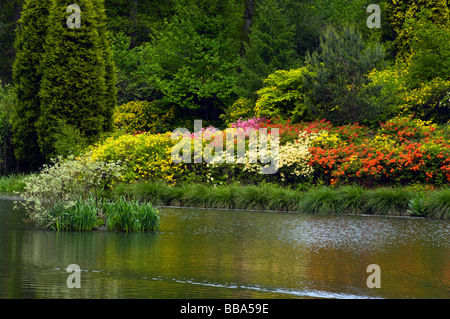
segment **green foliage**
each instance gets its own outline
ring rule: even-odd
[[[44,40],[48,31],[48,20],[51,4],[51,0],[28,0],[24,5],[23,10],[16,33],[15,50],[16,48],[16,58],[13,67],[13,80],[15,93],[17,100],[12,117],[12,126],[14,150],[18,162],[19,168],[23,171],[36,170],[43,162],[43,157],[38,146],[38,140],[35,125],[40,115],[40,111],[41,103],[39,95],[42,73],[40,67],[45,50],[44,45]]]
[[[223,121],[225,125],[229,126],[231,123],[235,123],[240,119],[249,119],[255,116],[255,104],[253,100],[248,98],[240,98],[232,104],[226,108],[225,113],[220,115],[220,117]]]
[[[305,76],[306,101],[313,114],[337,123],[372,121],[376,120],[379,113],[376,105],[367,97],[375,93],[373,88],[366,85],[370,82],[366,74],[384,60],[384,51],[381,45],[368,46],[364,43],[358,30],[353,27],[345,27],[341,34],[334,28],[330,26],[325,31],[321,39],[320,50],[307,55],[308,68],[311,72]]]
[[[0,168],[0,172],[5,171],[8,169],[12,168],[12,159],[13,155],[11,149],[11,119],[14,108],[16,104],[16,101],[13,89],[10,85],[3,86],[0,79],[0,153],[1,157],[0,159],[0,163],[4,167]]]
[[[97,16],[96,18],[98,22],[98,34],[100,39],[102,56],[105,64],[105,84],[106,88],[104,98],[105,106],[104,115],[103,113],[104,121],[102,130],[107,132],[112,130],[113,126],[112,117],[115,108],[117,104],[117,81],[118,83],[117,74],[117,70],[114,61],[109,35],[107,28],[107,18],[105,10],[104,0],[94,0],[94,6]]]
[[[257,5],[255,15],[254,22],[245,51],[245,58],[241,60],[241,67],[242,71],[239,77],[238,83],[240,96],[249,98],[253,98],[256,91],[263,87],[263,79],[277,70],[282,69],[289,69],[299,65],[299,57],[296,52],[294,39],[295,33],[295,26],[288,19],[286,10],[276,0],[265,0]]]
[[[146,44],[143,50],[143,64],[138,71],[147,84],[155,88],[163,104],[169,106],[175,106],[177,111],[186,116],[186,111],[195,114],[199,114],[206,119],[217,118],[221,111],[234,100],[234,85],[238,47],[230,36],[236,32],[237,23],[227,16],[233,17],[233,8],[229,7],[224,13],[210,12],[206,8],[201,8],[194,4],[177,7],[177,14],[166,23],[164,29],[154,38],[153,43]]]
[[[422,10],[418,15],[418,19],[406,19],[405,26],[409,31],[411,35],[410,46],[412,52],[408,59],[409,69],[409,79],[408,77],[409,86],[413,89],[418,87],[423,83],[428,82],[438,77],[444,80],[450,80],[450,48],[448,44],[450,41],[450,29],[448,25],[442,27],[432,22],[432,11],[428,10]]]
[[[89,145],[89,144],[85,137],[82,135],[79,129],[72,125],[67,124],[64,120],[59,120],[57,124],[57,129],[55,133],[55,142],[54,147],[58,156],[66,157],[70,155],[79,156]]]
[[[115,127],[126,133],[144,132],[155,133],[164,133],[170,131],[171,129],[174,118],[174,108],[166,109],[162,109],[160,101],[155,101],[149,102],[145,101],[141,102],[135,102],[133,101],[128,103],[118,106],[115,111],[113,119]]]
[[[404,24],[409,19],[416,19],[420,11],[424,9],[429,9],[432,14],[429,18],[432,23],[441,28],[447,28],[450,24],[450,17],[448,4],[448,0],[396,0],[388,3],[387,12],[389,12],[390,22],[396,34],[395,42],[397,47],[397,59],[406,60],[412,52],[412,48],[410,46],[410,42],[414,36],[411,32],[410,26]]]
[[[258,91],[258,99],[255,107],[256,115],[260,117],[275,118],[279,117],[287,119],[290,119],[295,122],[307,119],[308,113],[304,98],[304,75],[310,71],[305,67],[297,69],[293,69],[288,71],[282,70],[277,71],[264,80],[265,87]]]
[[[119,199],[112,202],[106,202],[103,206],[103,213],[106,217],[106,226],[108,230],[113,230],[129,232],[135,232],[152,231],[159,228],[160,219],[157,210],[149,203],[140,203],[137,201],[127,201],[124,197],[120,197]]]
[[[105,99],[111,91],[111,83],[106,80],[113,80],[107,76],[105,59],[106,55],[100,35],[104,21],[100,18],[91,1],[84,0],[78,2],[82,12],[82,19],[81,28],[68,28],[66,24],[67,16],[67,2],[62,0],[57,0],[53,4],[50,14],[48,34],[46,40],[46,49],[44,58],[42,62],[42,78],[39,96],[41,100],[41,113],[36,124],[38,135],[39,146],[47,161],[55,155],[56,134],[58,121],[62,119],[68,124],[77,127],[83,136],[91,143],[98,139],[104,128],[109,127],[112,99]]]

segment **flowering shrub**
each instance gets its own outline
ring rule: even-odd
[[[126,170],[124,176],[126,180],[130,181],[138,179],[163,179],[169,183],[175,183],[177,174],[183,172],[182,166],[177,165],[172,162],[171,155],[171,150],[174,144],[171,138],[171,133],[161,134],[155,134],[143,133],[134,135],[126,134],[116,137],[112,137],[108,139],[103,143],[98,145],[93,148],[91,158],[94,160],[103,161],[120,160],[124,163]]]
[[[441,132],[436,132],[436,125],[410,117],[397,117],[383,124],[374,138],[366,137],[358,141],[352,141],[339,145],[321,142],[320,137],[314,146],[310,148],[311,156],[310,164],[315,168],[316,177],[320,177],[332,184],[357,182],[368,185],[407,184],[419,182],[439,185],[450,182],[450,144],[446,141]]]

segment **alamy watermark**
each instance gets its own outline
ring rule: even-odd
[[[73,273],[67,278],[66,283],[67,287],[71,289],[76,288],[81,288],[81,267],[75,264],[71,264],[66,268],[67,273]]]
[[[381,269],[379,265],[375,264],[371,264],[367,267],[366,271],[367,273],[371,273],[368,277],[366,281],[367,287],[370,288],[381,288]]]
[[[247,161],[250,163],[255,164],[259,162],[266,165],[261,167],[261,174],[274,174],[278,172],[279,164],[279,128],[272,128],[269,135],[267,128],[260,128],[257,130],[253,128],[244,129],[242,128],[227,128],[225,131],[225,140],[226,150],[224,150],[224,132],[212,127],[206,130],[202,129],[202,120],[194,120],[194,133],[191,134],[186,128],[177,128],[172,133],[172,140],[175,141],[181,139],[172,149],[171,154],[172,161],[177,164],[184,163],[192,163],[192,141],[193,143],[194,163],[201,163],[204,161],[209,164],[214,163],[230,163],[243,164]],[[209,142],[203,149],[203,142]],[[246,146],[246,141],[248,137],[248,149]]]
[[[68,13],[72,13],[68,18],[66,23],[67,23],[68,28],[72,29],[75,28],[81,28],[81,8],[76,4],[72,4],[67,7],[67,11]]]

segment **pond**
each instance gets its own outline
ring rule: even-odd
[[[144,233],[92,232],[79,233],[42,231],[27,228],[23,221],[25,212],[13,211],[13,201],[0,199],[0,298],[150,298],[154,299],[237,298],[432,298],[450,299],[450,223],[446,221],[421,219],[365,216],[319,215],[270,212],[160,208],[161,231]],[[71,289],[67,288],[67,267],[73,264],[80,266],[80,288]],[[371,263],[379,265],[380,288],[368,288],[366,279],[372,274],[366,270]]]

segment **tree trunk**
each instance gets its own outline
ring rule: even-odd
[[[244,23],[242,31],[241,45],[240,50],[240,55],[243,56],[246,54],[245,45],[246,41],[248,41],[249,35],[251,31],[251,27],[253,22],[253,18],[255,9],[255,1],[253,0],[246,0],[245,10],[244,15]]]

